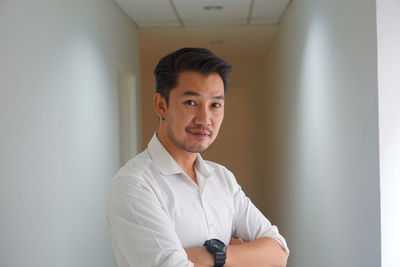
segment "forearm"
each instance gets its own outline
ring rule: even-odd
[[[286,266],[286,262],[287,256],[285,251],[275,239],[271,238],[262,238],[249,242],[244,242],[239,245],[227,245],[227,258],[224,267],[240,267],[244,266],[249,267],[282,267]],[[185,249],[189,260],[194,263],[196,267],[214,266],[214,256],[204,247],[197,247],[189,249]]]
[[[204,247],[198,247],[187,249],[185,249],[187,255],[189,260],[194,263],[195,263],[195,267],[210,267],[214,266],[214,257],[211,253],[207,251],[206,247],[202,246]]]
[[[242,244],[238,245],[231,245],[227,246],[227,258],[224,267],[234,267],[238,266],[257,267],[261,266],[264,267],[282,267],[286,266],[287,256],[286,252],[275,239],[267,237],[265,238],[261,238],[250,242],[246,242]]]

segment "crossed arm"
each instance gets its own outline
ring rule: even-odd
[[[230,243],[227,247],[227,257],[224,267],[234,267],[238,266],[257,267],[282,267],[286,266],[287,255],[286,252],[274,238],[265,237],[250,242],[246,242],[241,239],[232,238]],[[205,267],[214,266],[214,256],[204,247],[194,247],[196,248],[185,249],[189,260],[195,264],[194,267]]]
[[[119,265],[124,266],[131,264],[142,266],[192,266],[192,262],[197,267],[214,267],[214,255],[208,252],[205,247],[198,247],[185,249],[185,254],[175,228],[168,214],[161,206],[158,198],[145,182],[139,179],[122,176],[111,185],[110,190],[107,219],[113,238],[113,246],[115,246],[116,256]],[[285,250],[281,248],[280,242],[287,249],[285,241],[280,235],[276,227],[271,224],[245,196],[243,192],[238,190],[235,200],[235,210],[239,211],[236,216],[234,228],[234,234],[248,240],[255,240],[250,242],[245,242],[240,239],[232,239],[227,247],[227,257],[225,267],[245,266],[250,267],[277,267],[286,266],[287,256]],[[261,236],[270,236],[275,238],[257,238]]]

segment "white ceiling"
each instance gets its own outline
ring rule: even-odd
[[[138,28],[161,28],[170,27],[175,28],[198,27],[211,26],[215,27],[222,26],[241,26],[264,25],[276,25],[279,21],[280,17],[291,0],[115,0],[118,5],[125,11],[136,24]]]
[[[264,57],[268,46],[276,31],[277,27],[276,25],[259,26],[217,27],[199,27],[177,28],[164,28],[152,29],[148,28],[139,30],[140,50],[141,56],[147,59],[159,60],[163,56],[182,47],[201,47],[209,49],[218,55],[226,59],[237,58],[259,58]]]
[[[268,46],[276,31],[280,18],[292,0],[114,0],[120,7],[134,22],[139,29],[140,51],[141,57],[158,59],[167,53],[182,47],[203,47],[211,50],[218,55],[227,58],[257,58],[264,57]]]

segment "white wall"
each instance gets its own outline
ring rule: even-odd
[[[118,93],[118,69],[122,67],[138,74],[138,54],[136,31],[130,20],[109,0],[73,0],[65,1],[43,0],[38,1],[20,0],[2,0],[0,4],[0,219],[0,266],[69,266],[115,266],[105,217],[107,185],[119,166]]]
[[[398,251],[400,240],[400,141],[400,82],[399,78],[400,60],[400,2],[397,0],[377,0],[378,55],[379,98],[379,125],[380,147],[380,173],[381,195],[381,213],[382,235],[381,239],[382,245],[382,267],[391,267],[400,266],[400,255]]]
[[[266,187],[266,195],[275,195],[274,201],[269,200],[270,206],[265,210],[275,210],[273,219],[286,237],[292,253],[289,259],[289,266],[304,267],[356,266],[371,267],[380,266],[380,213],[377,79],[376,8],[374,0],[297,0],[292,2],[284,16],[276,36],[269,50],[266,66],[267,73],[266,110],[266,127],[268,134],[266,164],[268,159],[275,158],[276,165],[268,165],[272,187]]]

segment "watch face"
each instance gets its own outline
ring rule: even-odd
[[[208,241],[208,249],[212,250],[214,252],[224,252],[226,251],[226,247],[224,243],[221,241],[217,239],[212,239]]]

